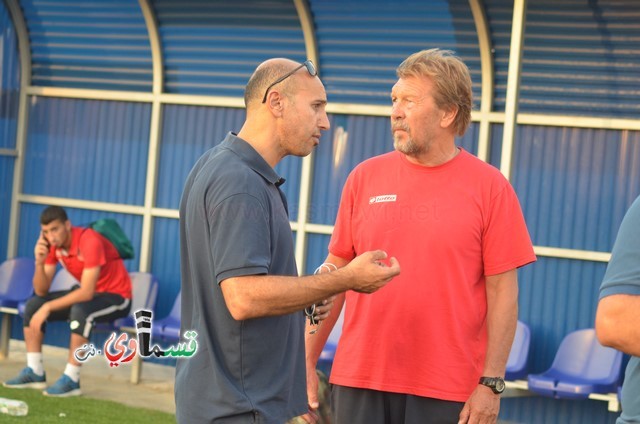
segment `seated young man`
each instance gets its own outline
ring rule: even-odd
[[[71,331],[70,349],[65,371],[55,384],[45,389],[43,393],[48,396],[75,396],[81,394],[79,381],[80,363],[74,358],[74,352],[88,342],[89,336],[95,322],[110,321],[127,316],[131,307],[131,282],[122,260],[113,244],[95,230],[72,226],[64,209],[57,206],[49,206],[41,214],[41,233],[34,250],[35,260],[35,271],[33,282],[35,295],[26,304],[24,320],[24,332],[27,354],[27,365],[16,378],[6,381],[3,385],[10,388],[35,388],[42,389],[46,387],[46,375],[44,371],[42,357],[42,345],[47,321],[68,320]],[[49,292],[58,261],[81,284],[69,290]]]

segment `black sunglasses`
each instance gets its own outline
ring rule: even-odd
[[[281,82],[296,72],[303,67],[307,67],[306,68],[310,75],[314,77],[317,76],[317,71],[312,61],[307,59],[305,62],[288,73],[278,79],[266,88],[262,103],[266,102],[268,92],[273,86]]]

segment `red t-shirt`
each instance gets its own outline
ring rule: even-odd
[[[71,227],[71,244],[68,251],[64,249],[52,246],[45,261],[46,264],[53,265],[61,261],[68,272],[80,281],[84,268],[93,268],[97,266],[101,267],[95,291],[118,294],[127,299],[131,299],[131,283],[129,275],[117,251],[110,241],[92,229],[87,229],[79,227]]]
[[[425,167],[411,164],[402,153],[392,152],[367,160],[354,169],[346,182],[329,250],[332,254],[350,260],[356,255],[370,250],[381,249],[398,259],[402,270],[400,275],[373,295],[347,291],[343,330],[332,367],[331,382],[340,385],[416,395],[460,402],[466,401],[477,385],[483,370],[486,347],[486,298],[485,275],[496,275],[536,260],[518,200],[512,187],[498,170],[463,150],[454,159],[438,167]]]

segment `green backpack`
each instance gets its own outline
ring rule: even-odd
[[[111,242],[118,252],[121,259],[131,259],[135,258],[133,245],[119,225],[116,220],[109,218],[102,218],[87,225],[87,228],[90,228],[101,234]]]

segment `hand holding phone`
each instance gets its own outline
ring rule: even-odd
[[[42,264],[46,258],[48,254],[50,248],[50,244],[47,240],[42,231],[41,231],[39,237],[37,241],[34,249],[34,253],[36,264]]]

